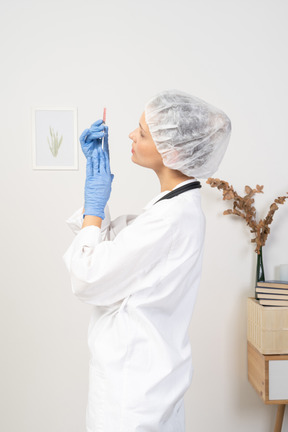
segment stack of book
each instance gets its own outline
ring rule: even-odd
[[[259,300],[259,303],[264,306],[280,306],[288,307],[288,282],[276,281],[266,281],[264,282],[257,282],[256,287],[256,299]]]

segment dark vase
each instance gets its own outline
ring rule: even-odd
[[[256,285],[258,281],[259,282],[265,281],[264,268],[263,262],[262,249],[262,245],[260,248],[260,252],[257,256],[257,266],[256,281]]]

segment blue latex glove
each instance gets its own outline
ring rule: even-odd
[[[106,133],[105,128],[107,129],[108,128],[104,126],[103,121],[103,120],[100,119],[93,123],[89,129],[85,129],[82,133],[79,139],[80,141],[82,150],[86,158],[91,157],[92,157],[93,150],[98,146],[102,146],[102,138],[104,137],[105,131]]]
[[[87,157],[85,190],[85,204],[84,206],[85,210],[83,217],[86,215],[90,215],[97,216],[103,219],[105,218],[104,210],[111,193],[111,187],[114,176],[111,172],[110,167],[108,141],[108,127],[105,127],[107,131],[104,138],[104,148],[103,150],[100,145],[93,149],[92,156]]]

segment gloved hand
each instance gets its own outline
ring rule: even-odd
[[[111,187],[114,176],[111,172],[110,167],[108,141],[108,127],[105,127],[107,131],[104,138],[104,150],[102,150],[101,146],[98,146],[93,150],[92,155],[87,157],[85,190],[85,204],[84,206],[85,210],[83,217],[86,215],[90,215],[97,216],[103,219],[105,218],[104,210],[111,193]]]
[[[104,126],[102,118],[94,123],[93,123],[89,129],[85,129],[82,133],[79,139],[80,140],[82,151],[87,159],[90,155],[92,158],[92,153],[95,148],[102,145],[102,138],[104,137],[105,131],[106,133],[105,128],[107,129],[108,128]]]

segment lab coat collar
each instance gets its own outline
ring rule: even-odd
[[[150,201],[148,203],[143,209],[143,210],[147,210],[153,206],[158,200],[170,192],[170,190],[165,190],[167,191],[164,191],[159,194]],[[171,189],[174,190],[186,184],[191,183],[197,181],[196,177],[195,179],[190,179],[181,183],[179,183],[175,188]]]

